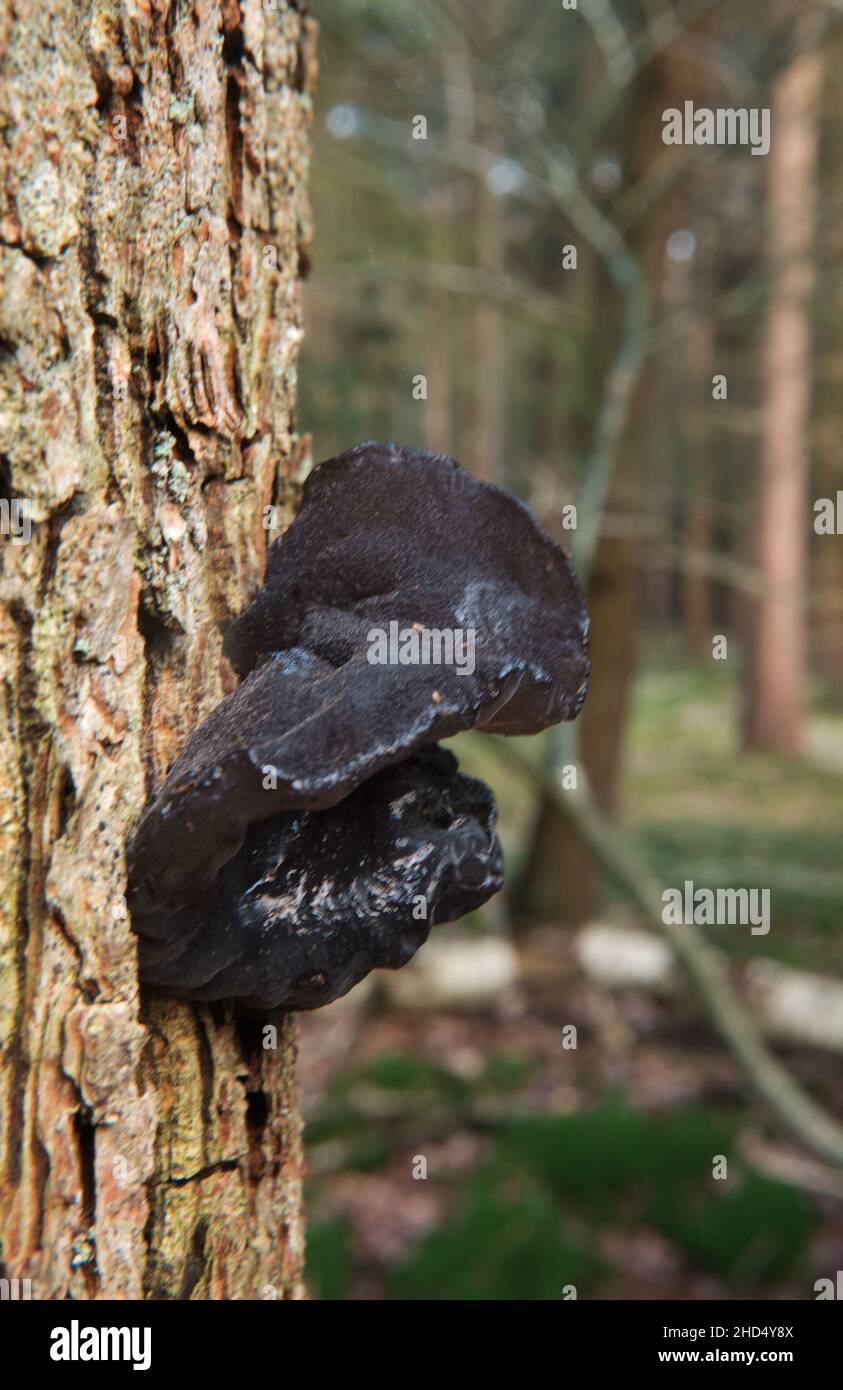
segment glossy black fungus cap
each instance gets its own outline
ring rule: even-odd
[[[502,864],[492,794],[483,783],[458,773],[455,757],[434,745],[371,778],[335,807],[321,812],[298,810],[252,825],[240,850],[220,873],[212,890],[168,922],[167,935],[157,940],[141,936],[139,950],[141,979],[194,1000],[230,999],[244,1009],[316,1008],[342,995],[376,967],[396,968],[406,963],[427,938],[431,924],[450,921],[479,906],[502,886]]]
[[[512,734],[532,733],[577,714],[588,686],[587,621],[581,593],[566,557],[520,502],[502,489],[476,481],[449,457],[370,442],[318,466],[308,478],[297,520],[271,548],[265,586],[227,633],[225,650],[244,681],[193,734],[143,818],[129,849],[131,913],[152,934],[163,932],[166,915],[209,887],[220,868],[236,854],[250,826],[284,811],[333,807],[380,770],[408,758],[419,747],[469,728]],[[371,664],[371,632],[389,633],[391,623],[399,629],[473,633],[473,671],[463,665]]]

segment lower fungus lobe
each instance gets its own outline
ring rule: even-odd
[[[482,782],[459,773],[455,757],[434,744],[363,783],[354,793],[327,811],[291,811],[252,825],[238,853],[222,868],[210,892],[171,919],[165,940],[145,939],[140,925],[139,968],[142,980],[196,1000],[232,999],[246,1009],[316,1008],[344,994],[375,967],[396,968],[406,963],[427,938],[432,925],[453,920],[479,906],[502,886],[502,857],[496,834],[493,795]]]

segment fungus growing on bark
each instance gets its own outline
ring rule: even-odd
[[[418,812],[445,776],[442,751],[422,757],[417,750],[468,728],[511,734],[533,733],[578,713],[588,684],[587,621],[580,590],[564,554],[509,492],[474,479],[447,456],[368,442],[318,466],[308,478],[296,521],[270,550],[265,586],[226,634],[225,651],[243,681],[192,734],[157,796],[145,811],[129,848],[130,907],[141,945],[141,978],[195,998],[258,999],[301,1008],[329,1002],[375,965],[402,964],[425,938],[430,924],[472,909],[497,889],[500,872],[491,793],[449,765],[449,805],[473,798],[477,813],[462,809],[437,828]],[[363,879],[347,877],[335,856],[337,843],[361,865],[386,915],[352,920]],[[406,923],[407,892],[422,862],[436,885],[427,923]],[[451,889],[445,866],[461,861],[466,833],[472,844],[486,843],[474,883]],[[326,904],[320,950],[315,950],[321,903]],[[299,899],[289,887],[290,877],[308,882]],[[371,798],[388,823],[374,822]],[[409,827],[398,824],[404,806]]]
[[[406,963],[428,936],[431,925],[454,920],[492,896],[502,885],[502,858],[496,835],[494,798],[485,784],[459,773],[454,755],[434,745],[365,781],[344,800],[324,811],[297,810],[252,825],[240,850],[220,871],[213,888],[171,920],[166,935],[157,940],[140,937],[141,976],[147,981],[198,1000],[228,998],[249,1009],[312,1009],[339,997],[376,967],[396,968]]]

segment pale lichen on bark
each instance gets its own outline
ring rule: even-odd
[[[5,2],[0,11],[0,466],[7,495],[31,502],[32,538],[25,546],[4,539],[0,615],[0,706],[6,756],[0,769],[0,1049],[2,1260],[10,1277],[31,1278],[35,1297],[296,1297],[301,1288],[300,1137],[293,1078],[294,1025],[285,1025],[276,1050],[264,1050],[259,1033],[237,1027],[230,1013],[153,999],[140,1009],[133,938],[123,902],[125,841],[147,796],[160,782],[188,732],[224,691],[220,627],[249,601],[263,577],[266,505],[288,506],[301,453],[293,416],[301,319],[298,276],[310,230],[305,188],[310,97],[315,70],[313,26],[292,2],[265,9],[262,0],[57,0]]]

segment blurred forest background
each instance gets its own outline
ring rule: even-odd
[[[587,582],[593,629],[592,688],[578,726],[528,742],[460,737],[454,747],[465,769],[488,780],[498,796],[508,889],[472,920],[436,930],[410,968],[369,982],[302,1024],[301,1072],[309,1154],[309,1287],[316,1298],[557,1298],[756,1297],[815,1298],[815,1282],[843,1267],[843,1168],[833,1161],[843,1109],[843,855],[843,395],[843,83],[843,6],[788,0],[533,0],[316,0],[321,42],[312,178],[315,234],[300,385],[300,421],[319,460],[370,437],[449,452],[477,476],[512,488],[571,552]],[[766,1079],[782,1106],[754,1100],[751,1062],[678,967],[646,892],[691,881],[697,886],[770,888],[772,929],[683,927],[716,948],[734,998],[793,1082],[823,1109],[804,1118],[777,1072]],[[663,111],[697,107],[771,108],[771,150],[663,144]],[[571,810],[588,774],[598,820],[590,835]],[[838,534],[817,533],[815,502],[839,500]],[[713,1176],[716,1155],[728,1158],[728,1176]]]

